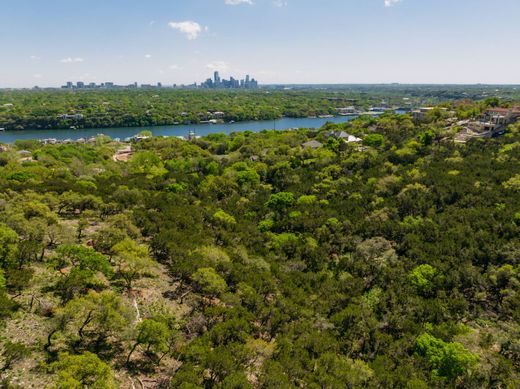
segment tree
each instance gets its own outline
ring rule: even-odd
[[[277,211],[281,211],[293,205],[295,201],[295,197],[293,193],[289,192],[279,192],[270,196],[269,201],[265,204],[269,207]]]
[[[54,318],[54,325],[49,338],[49,344],[53,335],[57,332],[63,333],[68,340],[72,341],[73,345],[80,345],[86,341],[95,341],[96,345],[101,346],[109,336],[121,336],[133,319],[133,312],[127,304],[121,297],[110,291],[106,291],[99,293],[91,290],[86,296],[74,298],[58,311]]]
[[[473,366],[479,361],[478,356],[467,350],[462,344],[455,342],[447,343],[429,334],[425,333],[420,336],[416,339],[416,343],[417,351],[428,360],[434,376],[438,376],[445,377],[451,380],[463,375]]]
[[[11,259],[14,254],[17,247],[18,237],[17,233],[11,228],[4,224],[0,224],[0,266],[6,266],[6,262]]]
[[[219,296],[227,290],[227,284],[225,280],[212,268],[199,268],[192,276],[193,281],[197,284],[202,292],[211,296]]]
[[[110,264],[105,256],[97,252],[91,248],[79,245],[62,245],[56,249],[56,260],[60,268],[67,266],[77,267],[82,270],[89,270],[95,272],[100,272],[106,275],[111,274],[111,268]]]
[[[434,286],[433,281],[437,273],[436,269],[431,266],[427,264],[423,264],[416,267],[409,273],[408,277],[413,286],[417,289],[419,293],[426,295],[430,294]]]
[[[224,226],[232,226],[236,225],[236,219],[231,215],[221,209],[219,210],[213,214],[213,219],[218,223]]]
[[[98,251],[110,257],[114,255],[113,247],[129,236],[125,232],[118,228],[110,227],[104,227],[95,234],[93,238],[93,247]]]
[[[6,288],[6,281],[3,270],[0,269],[0,292],[4,292]]]
[[[519,190],[520,192],[520,174],[518,174],[512,177],[508,180],[503,183],[503,187],[510,190],[518,192]]]
[[[384,136],[380,134],[367,134],[363,139],[363,143],[364,145],[377,148],[382,146],[384,144],[385,140]]]
[[[172,332],[168,325],[162,321],[151,318],[152,319],[145,319],[139,323],[136,329],[135,343],[133,345],[127,357],[127,364],[129,363],[132,355],[139,345],[140,346],[145,347],[145,354],[152,354],[163,353],[164,356],[168,350],[169,352],[169,342],[172,335]],[[159,362],[162,358],[162,357],[158,358]]]
[[[113,389],[117,388],[114,374],[108,365],[99,359],[98,355],[88,352],[79,355],[61,354],[58,360],[50,365],[50,370],[56,373],[56,389],[83,389],[87,388],[98,389]]]
[[[150,178],[159,177],[164,175],[168,173],[167,169],[165,169],[163,164],[159,156],[155,153],[151,151],[140,151],[133,155],[130,161],[130,169],[131,173],[136,174],[143,174]]]
[[[137,279],[143,276],[146,271],[152,270],[155,265],[149,255],[148,249],[146,246],[138,244],[130,238],[126,238],[114,246],[113,250],[116,256],[117,270],[117,274],[123,279],[128,290],[132,289],[133,282]]]
[[[316,367],[312,375],[311,379],[323,388],[335,388],[339,389],[346,388],[357,388],[366,386],[369,381],[374,377],[374,373],[365,362],[358,360],[353,360],[343,356],[332,353],[324,353],[316,362]]]

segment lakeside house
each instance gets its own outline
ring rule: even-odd
[[[322,148],[323,146],[324,145],[320,142],[315,140],[311,140],[311,141],[306,142],[302,144],[302,147],[306,148],[310,148],[315,149]]]
[[[362,139],[347,133],[344,131],[328,131],[324,134],[326,138],[333,138],[342,140],[346,142],[347,143],[357,143],[362,141]]]
[[[358,113],[355,107],[353,106],[348,106],[350,107],[339,108],[337,109],[338,115],[343,116],[355,115]]]
[[[62,114],[57,116],[59,117],[57,118],[62,119],[67,119],[80,120],[84,118],[84,115],[82,114]]]
[[[412,116],[414,121],[419,122],[425,121],[427,118],[427,114],[436,108],[434,107],[422,107],[411,111],[412,112]]]
[[[505,133],[508,125],[515,123],[516,121],[520,119],[520,107],[515,107],[511,108],[489,108],[475,121],[462,121],[455,124],[462,125],[463,129],[455,137],[454,141],[457,143],[464,143],[473,138],[493,137],[501,135]]]

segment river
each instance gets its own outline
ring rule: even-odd
[[[247,131],[258,132],[268,129],[285,130],[293,128],[318,128],[322,126],[327,122],[340,123],[346,122],[355,118],[355,116],[340,116],[331,118],[283,118],[275,120],[263,121],[248,121],[232,123],[214,124],[172,125],[166,126],[110,128],[101,128],[79,129],[75,130],[65,129],[58,130],[32,129],[0,132],[0,143],[12,143],[17,140],[26,139],[45,139],[54,138],[59,140],[70,139],[90,138],[99,134],[104,134],[114,138],[124,139],[135,135],[144,130],[151,130],[154,136],[185,136],[193,129],[198,136],[202,136],[214,133],[224,133],[228,134],[234,132]]]

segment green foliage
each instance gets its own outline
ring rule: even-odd
[[[427,295],[431,292],[434,286],[433,283],[434,279],[437,274],[437,270],[431,266],[427,264],[423,264],[416,267],[409,273],[408,277],[412,285],[421,293]]]
[[[0,293],[4,292],[6,287],[6,281],[3,270],[0,269]]]
[[[0,224],[0,265],[4,265],[10,259],[11,259],[16,249],[16,245],[18,241],[18,236],[16,232],[12,229],[5,225]]]
[[[50,370],[56,373],[56,382],[55,387],[58,389],[84,389],[82,388],[111,389],[117,387],[114,375],[109,366],[105,363],[96,355],[90,352],[86,352],[80,355],[60,354],[58,361],[50,364]]]
[[[213,214],[213,218],[219,223],[226,226],[231,226],[236,224],[236,219],[231,215],[230,215],[221,209],[219,210]]]
[[[419,140],[421,144],[425,147],[426,147],[432,144],[435,136],[434,132],[432,130],[428,130],[419,134]]]
[[[384,144],[385,140],[384,136],[380,134],[367,134],[363,139],[363,144],[367,146],[374,147],[380,147]]]
[[[130,171],[134,174],[144,174],[148,178],[152,178],[160,176],[167,174],[167,170],[165,169],[160,157],[156,154],[150,151],[141,151],[134,154],[129,162],[130,166]]]
[[[4,360],[4,366],[2,370],[6,370],[10,368],[14,362],[23,360],[31,355],[31,350],[26,346],[22,343],[14,342],[7,340],[3,345],[3,349],[2,356]]]
[[[158,353],[166,353],[169,349],[169,343],[172,336],[172,332],[166,322],[152,318],[150,319],[145,319],[137,325],[135,338],[135,342],[130,351],[127,357],[127,364],[129,363],[132,355],[137,348],[139,346],[143,347],[147,355],[155,355]]]
[[[98,293],[94,291],[89,291],[87,295],[70,300],[63,308],[59,309],[54,318],[54,328],[49,339],[49,344],[52,340],[52,334],[59,333],[66,337],[67,341],[77,345],[84,343],[94,342],[99,345],[107,342],[111,336],[116,338],[121,337],[122,333],[133,319],[133,314],[127,303],[119,296],[113,292],[109,291]]]
[[[417,351],[427,359],[433,374],[452,380],[467,373],[468,370],[478,362],[479,358],[478,356],[470,352],[459,343],[455,342],[447,343],[428,334],[421,334],[416,340]]]
[[[265,204],[269,207],[277,211],[282,211],[287,208],[293,205],[295,201],[295,197],[293,193],[289,192],[280,192],[271,195],[268,202]]]
[[[127,289],[131,289],[134,281],[143,276],[145,272],[153,270],[154,264],[153,260],[150,257],[148,248],[144,245],[137,244],[133,239],[126,238],[111,248],[115,254],[117,266],[117,275],[121,277],[124,281]]]
[[[303,195],[305,196],[300,196],[297,201],[297,204],[300,206],[307,206],[312,205],[317,203],[317,196],[313,195]]]
[[[62,245],[56,249],[56,260],[59,267],[72,266],[82,270],[89,270],[93,272],[100,272],[107,275],[111,274],[111,267],[109,262],[105,256],[95,251],[94,249],[78,245]]]
[[[263,220],[258,223],[258,227],[259,231],[264,232],[266,232],[272,230],[274,226],[274,221],[271,219],[265,219],[267,220]]]
[[[503,183],[504,188],[517,192],[520,191],[520,174],[516,175],[511,178]]]
[[[202,292],[211,296],[219,296],[227,290],[227,284],[225,280],[212,268],[200,268],[192,275],[192,279],[198,286]]]
[[[173,193],[180,193],[184,192],[188,188],[187,184],[183,183],[171,183],[173,184],[169,184],[166,188],[167,191]]]
[[[465,100],[434,110],[427,123],[414,123],[409,116],[386,113],[378,117],[362,117],[343,124],[328,124],[321,129],[218,134],[186,141],[155,136],[132,143],[133,161],[116,163],[112,157],[121,146],[102,137],[91,144],[46,145],[21,141],[36,159],[23,163],[14,146],[1,153],[0,170],[0,307],[2,353],[8,341],[27,344],[33,354],[17,360],[25,351],[18,345],[10,347],[12,362],[3,375],[25,382],[52,382],[42,369],[20,369],[40,361],[54,362],[62,352],[77,357],[92,351],[122,379],[116,386],[129,385],[128,376],[154,377],[173,388],[253,387],[272,388],[346,388],[507,387],[518,382],[520,299],[519,197],[514,182],[520,171],[520,133],[513,131],[502,137],[474,139],[464,144],[445,141],[452,131],[446,129],[457,115],[480,116],[485,103]],[[174,101],[157,89],[157,95],[132,96],[116,115],[116,103],[104,116],[131,123],[142,120],[134,97],[149,109],[151,122],[171,119],[179,112],[187,112],[178,121],[204,120],[197,110],[210,100],[215,108],[241,103],[228,116],[271,115],[270,94],[187,91]],[[315,106],[302,104],[309,91],[271,91],[292,114],[314,114]],[[326,131],[344,131],[367,139],[371,147],[326,140]],[[322,99],[313,100],[320,108],[343,103],[344,92],[318,91]],[[63,387],[101,386],[88,382],[78,383],[73,374],[63,379]],[[318,151],[300,147],[312,138],[327,145]],[[100,97],[94,94],[83,104],[93,109]],[[397,105],[403,101],[393,97],[393,85],[386,96]],[[364,94],[356,97],[360,104],[373,98]],[[42,118],[28,117],[20,121],[41,123]],[[50,110],[51,101],[40,101],[39,106]],[[61,125],[52,112],[53,125]],[[434,87],[424,86],[423,96]],[[80,91],[69,98],[76,102]],[[135,109],[133,116],[122,114]]]

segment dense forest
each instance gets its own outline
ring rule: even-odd
[[[164,88],[150,89],[96,90],[0,90],[0,127],[9,130],[32,129],[53,129],[119,127],[134,127],[181,124],[194,124],[217,118],[224,121],[269,120],[282,117],[310,117],[320,115],[333,115],[338,113],[338,108],[353,106],[362,111],[374,106],[387,105],[395,107],[411,107],[423,104],[433,104],[460,99],[483,100],[492,97],[501,97],[503,101],[520,98],[520,91],[513,87],[477,86],[443,86],[384,85],[380,86],[358,86],[331,88],[294,88],[287,90],[268,88],[257,91],[230,91],[180,90]],[[214,112],[222,112],[215,117]]]
[[[319,130],[267,131],[256,133],[215,134],[190,141],[155,136],[132,144],[132,155],[126,163],[113,160],[117,149],[128,146],[100,136],[95,144],[43,145],[36,141],[18,141],[0,151],[0,386],[8,388],[410,388],[518,388],[520,381],[520,124],[511,125],[504,136],[471,140],[457,145],[447,133],[440,110],[424,124],[414,123],[409,116],[388,114],[376,119],[363,117],[341,125],[328,124]],[[71,107],[50,104],[41,114],[51,117]],[[236,115],[248,109],[247,94],[237,94]],[[344,131],[363,140],[346,143],[330,131]],[[89,106],[98,99],[78,93],[69,95]],[[303,99],[301,104],[306,115],[322,106],[310,107]],[[458,113],[469,115],[474,107],[468,106]],[[153,113],[157,120],[178,120]],[[258,105],[270,105],[268,94]],[[32,116],[19,115],[30,124]],[[50,97],[42,91],[41,102]],[[184,102],[176,109],[187,110]]]
[[[0,127],[7,129],[41,128],[46,129],[64,128],[131,127],[199,123],[213,118],[212,112],[224,112],[224,121],[267,120],[283,117],[302,117],[333,114],[337,112],[337,108],[352,105],[352,101],[348,99],[350,95],[309,91],[214,91],[159,89],[131,90],[80,91],[18,91],[0,92]]]

